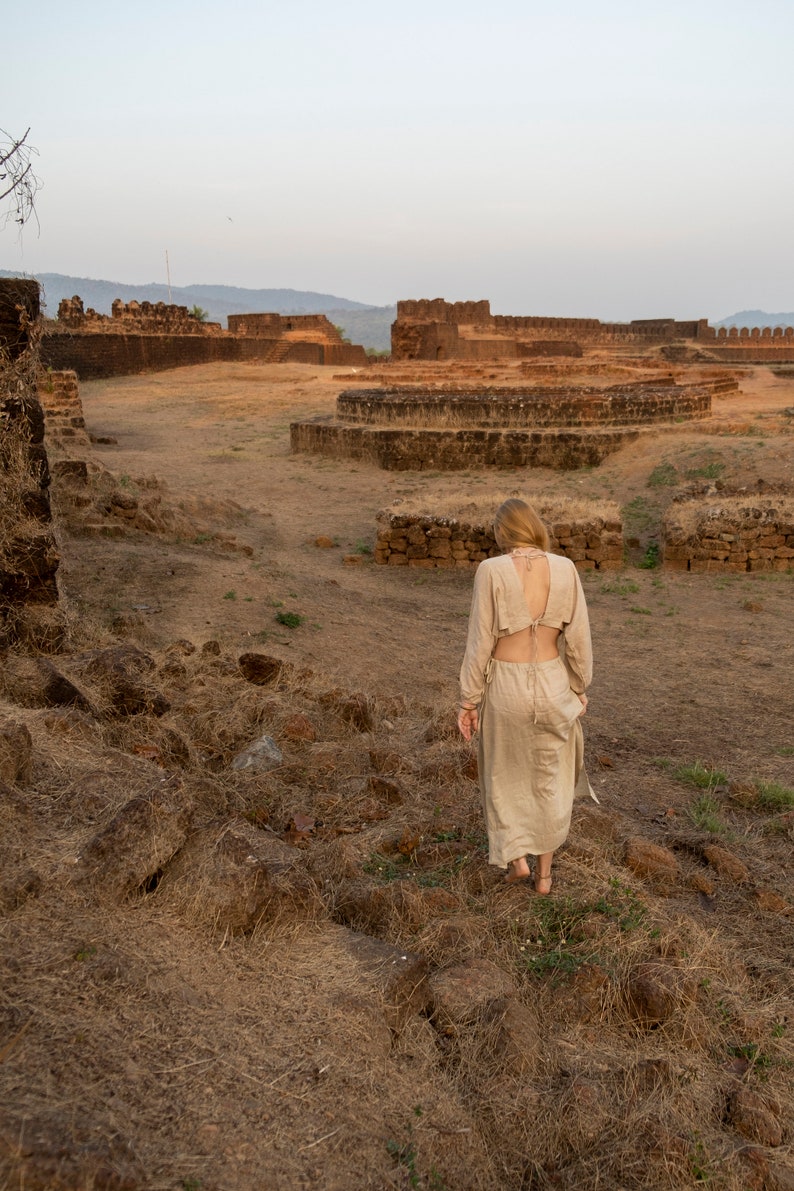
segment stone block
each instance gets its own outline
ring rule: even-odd
[[[726,849],[716,844],[711,844],[703,848],[703,856],[712,868],[720,874],[738,883],[747,883],[750,878],[749,870],[742,860]]]

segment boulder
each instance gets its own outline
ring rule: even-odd
[[[197,832],[175,860],[161,882],[161,892],[177,900],[191,917],[197,916],[232,934],[247,933],[260,923],[282,914],[296,920],[316,916],[322,905],[317,885],[306,871],[302,852],[289,846],[277,837],[241,820],[232,820],[221,827],[213,826]]]
[[[111,714],[119,715],[150,714],[158,716],[169,710],[170,704],[154,685],[151,677],[156,667],[155,661],[150,655],[133,645],[125,644],[92,651],[77,658],[82,674],[97,685],[108,702]]]
[[[115,898],[120,899],[157,881],[161,871],[185,841],[192,817],[192,801],[180,778],[175,775],[161,778],[144,794],[129,800],[105,827],[86,842],[78,857],[75,876],[100,886]]]
[[[455,1034],[461,1028],[481,1017],[500,998],[512,996],[516,991],[513,977],[488,960],[475,958],[433,973],[429,981],[433,1022],[442,1033]]]

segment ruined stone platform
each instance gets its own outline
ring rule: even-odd
[[[458,470],[473,467],[546,467],[565,470],[595,465],[639,436],[648,427],[711,416],[710,385],[680,385],[658,381],[598,387],[396,386],[384,389],[347,389],[338,396],[336,415],[290,424],[292,450],[371,462],[387,470]]]

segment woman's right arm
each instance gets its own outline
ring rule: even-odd
[[[476,571],[468,628],[466,649],[460,672],[460,700],[458,725],[466,740],[478,729],[478,709],[481,702],[485,683],[485,672],[495,644],[493,591],[488,569],[481,564]]]

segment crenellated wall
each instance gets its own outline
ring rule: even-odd
[[[392,356],[394,360],[509,359],[538,353],[531,347],[536,341],[553,339],[560,344],[569,343],[580,348],[583,343],[590,345],[647,345],[671,343],[676,340],[707,337],[708,323],[706,319],[681,322],[671,318],[638,320],[627,323],[603,323],[597,319],[491,315],[489,301],[447,303],[444,299],[398,301],[397,318],[392,327]],[[567,349],[560,354],[575,354]]]
[[[192,315],[185,306],[170,304],[132,301],[126,304],[120,299],[113,300],[111,316],[99,314],[92,308],[85,309],[81,298],[75,294],[71,299],[65,298],[61,300],[58,310],[58,323],[61,329],[86,330],[95,333],[126,333],[188,335],[215,335],[221,333],[220,324],[203,322]]]

